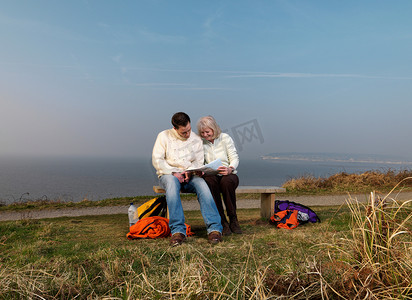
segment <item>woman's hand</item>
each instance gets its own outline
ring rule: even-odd
[[[228,175],[232,173],[233,169],[230,167],[221,166],[217,169],[219,172],[219,174],[224,175]]]

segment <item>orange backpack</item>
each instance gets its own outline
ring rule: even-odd
[[[150,217],[146,217],[138,221],[130,227],[130,231],[127,235],[127,239],[137,239],[152,238],[150,239],[158,238],[162,238],[170,236],[171,232],[169,226],[169,220],[165,218],[157,216]],[[191,226],[186,224],[186,236],[191,236],[195,234],[191,231]]]
[[[298,217],[297,219],[298,214],[298,210],[285,210],[275,213],[270,219],[270,221],[274,223],[279,228],[292,229],[296,228],[299,224]]]

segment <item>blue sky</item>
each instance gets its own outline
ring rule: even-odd
[[[262,139],[244,140],[240,157],[256,157],[273,152],[305,152],[366,153],[404,156],[411,159],[412,63],[412,1],[181,1],[0,1],[0,155],[109,156],[149,157],[157,133],[169,127],[173,112],[184,111],[191,115],[193,126],[202,115],[213,115],[221,126],[230,133],[242,124],[258,124]]]

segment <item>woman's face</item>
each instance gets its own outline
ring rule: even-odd
[[[200,132],[201,137],[208,141],[213,142],[214,138],[213,140],[214,131],[211,128],[207,127],[206,128],[202,128],[202,130]]]

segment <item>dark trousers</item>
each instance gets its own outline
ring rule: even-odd
[[[239,184],[239,177],[235,174],[231,174],[222,176],[215,175],[209,176],[205,176],[204,179],[209,187],[213,197],[222,220],[222,223],[227,222],[225,215],[223,206],[222,201],[221,194],[223,195],[223,199],[229,219],[233,219],[237,216],[236,211],[236,195],[235,191]]]

